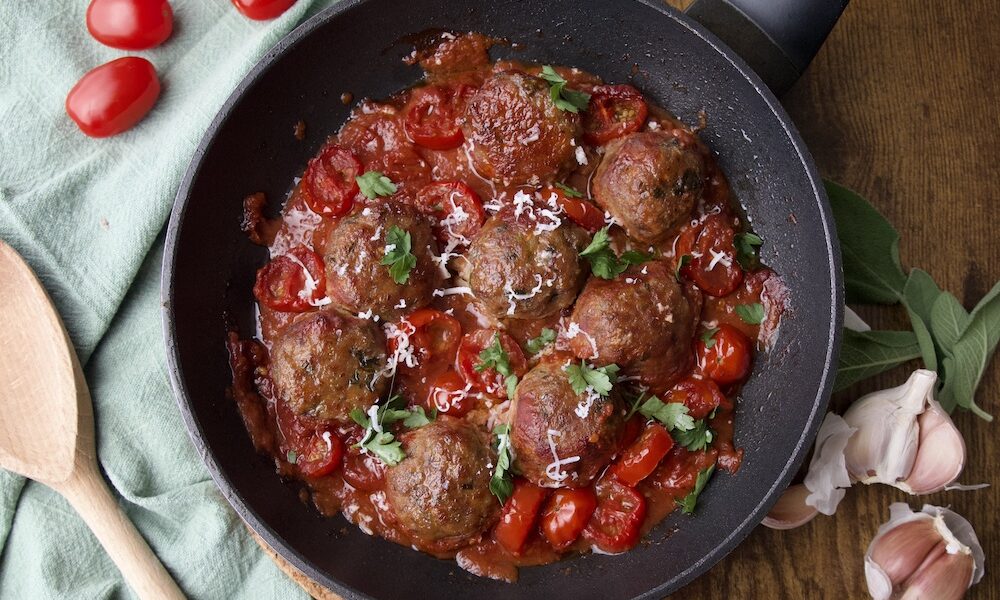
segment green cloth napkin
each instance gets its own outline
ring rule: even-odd
[[[0,4],[0,237],[20,252],[37,272],[58,307],[81,358],[93,396],[99,461],[123,508],[184,591],[192,598],[292,598],[305,596],[258,548],[211,480],[188,439],[168,383],[160,319],[159,280],[164,228],[181,176],[212,117],[250,67],[287,32],[330,0],[300,0],[281,18],[263,23],[246,20],[227,0],[173,0],[174,34],[163,46],[141,53],[156,66],[164,89],[153,111],[135,129],[101,141],[83,136],[64,112],[64,96],[85,71],[127,53],[102,46],[90,37],[85,26],[86,0],[6,0]],[[70,506],[49,488],[0,470],[0,598],[100,598],[135,597],[109,558]]]

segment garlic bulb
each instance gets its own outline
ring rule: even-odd
[[[865,484],[880,483],[891,485],[912,494],[927,494],[941,490],[956,480],[964,469],[965,453],[964,441],[949,416],[934,399],[933,392],[937,377],[935,372],[921,369],[914,372],[902,386],[868,394],[854,403],[844,416],[845,423],[858,430],[848,441],[845,453],[847,469],[855,480]]]
[[[895,503],[890,506],[890,520],[879,528],[865,555],[865,573],[869,591],[874,600],[886,600],[890,598],[913,599],[957,600],[963,597],[967,589],[983,579],[985,558],[981,546],[971,525],[963,518],[950,510],[925,504],[920,512],[913,512],[906,503]]]

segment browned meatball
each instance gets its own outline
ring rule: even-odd
[[[666,389],[690,367],[692,358],[692,340],[701,305],[701,294],[692,286],[682,289],[666,262],[656,261],[631,267],[627,272],[612,280],[593,278],[587,283],[576,302],[569,331],[575,333],[569,340],[570,347],[576,356],[589,360],[598,365],[617,364],[622,370],[622,375],[639,377],[639,382],[658,393]]]
[[[288,405],[295,414],[348,422],[350,411],[355,408],[366,409],[375,402],[386,388],[387,380],[379,376],[379,372],[386,364],[385,340],[382,331],[370,321],[357,319],[333,309],[329,309],[304,315],[290,325],[273,344],[270,373],[276,392]]]
[[[591,483],[611,461],[618,449],[625,420],[623,404],[615,388],[608,397],[585,393],[576,395],[564,369],[570,363],[549,361],[541,363],[525,375],[517,387],[512,408],[510,441],[516,458],[516,465],[522,475],[535,484],[548,487],[584,487]],[[576,461],[556,464],[556,455],[561,462],[578,457]]]
[[[443,552],[467,545],[494,523],[500,505],[488,489],[496,457],[484,432],[466,421],[447,416],[439,416],[435,421],[419,429],[411,430],[400,436],[407,456],[399,464],[388,469],[385,476],[387,501],[399,526],[413,538],[413,543],[425,551]]]
[[[409,205],[392,202],[381,202],[363,208],[344,218],[332,232],[326,248],[325,259],[328,295],[338,304],[353,313],[372,312],[385,320],[430,303],[434,289],[444,281],[439,269],[432,259],[438,249],[428,218]],[[410,272],[407,282],[398,285],[390,274],[389,266],[379,264],[386,254],[388,232],[394,226],[408,232],[411,238],[411,252],[416,258],[416,264]]]
[[[595,200],[622,224],[629,236],[644,243],[660,242],[688,219],[701,193],[705,168],[702,156],[693,145],[681,143],[676,136],[660,131],[630,134],[610,143],[593,179],[592,188]]]
[[[572,304],[587,276],[578,253],[587,245],[587,233],[565,218],[559,227],[551,231],[536,231],[533,222],[517,219],[506,209],[490,219],[473,240],[467,255],[470,266],[469,280],[471,288],[477,300],[487,312],[498,318],[535,319],[551,315]]]
[[[484,177],[508,184],[547,182],[575,163],[575,139],[580,132],[580,120],[577,114],[557,109],[551,99],[549,84],[543,80],[518,71],[507,71],[493,74],[469,101],[463,127],[466,139],[471,143],[471,155],[477,171]]]

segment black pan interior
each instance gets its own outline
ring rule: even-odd
[[[213,476],[238,513],[278,552],[314,579],[349,597],[604,598],[660,597],[705,571],[748,534],[795,471],[813,437],[825,408],[837,346],[841,303],[839,258],[828,209],[810,158],[777,102],[738,60],[709,35],[661,4],[641,2],[477,0],[370,0],[341,3],[308,21],[272,50],[233,94],[207,133],[180,188],[169,230],[163,278],[164,315],[171,374],[186,423]],[[581,67],[614,82],[631,82],[687,122],[694,123],[703,109],[709,120],[702,137],[714,149],[756,231],[766,240],[762,258],[783,275],[792,295],[775,350],[758,361],[738,407],[737,441],[747,452],[738,476],[718,475],[701,497],[696,518],[673,514],[636,549],[620,556],[584,556],[545,567],[522,569],[520,583],[509,585],[473,577],[451,562],[437,560],[365,534],[339,517],[327,520],[299,500],[296,488],[278,480],[269,461],[255,454],[232,402],[225,397],[229,374],[224,343],[226,313],[247,331],[253,331],[252,282],[267,252],[249,243],[240,231],[241,199],[261,190],[277,205],[328,133],[334,132],[349,114],[339,98],[344,91],[359,97],[384,97],[415,82],[420,73],[400,60],[411,48],[398,40],[430,28],[479,31],[518,42],[496,55]],[[298,142],[291,132],[301,118],[307,125],[307,140]]]

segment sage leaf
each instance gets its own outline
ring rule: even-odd
[[[837,376],[834,387],[835,391],[842,390],[859,381],[871,377],[922,355],[916,334],[910,331],[876,331],[858,332],[845,329]]]
[[[944,356],[953,356],[953,348],[972,320],[970,316],[954,295],[944,292],[936,299],[931,310],[930,324],[932,333],[939,345]]]
[[[946,377],[944,385],[940,393],[942,404],[945,408],[959,406],[969,410],[987,421],[991,421],[992,417],[975,403],[975,394],[983,375],[1000,339],[1000,283],[999,281],[972,311],[968,325],[953,347],[952,356],[946,357],[945,362]]]
[[[898,246],[899,235],[889,222],[873,207],[858,194],[831,181],[824,181],[837,227],[843,261],[847,302],[858,303],[896,304],[902,299],[906,278],[900,263]]]

